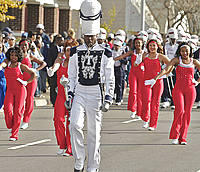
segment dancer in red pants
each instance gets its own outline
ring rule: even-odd
[[[186,139],[189,126],[191,118],[191,113],[194,102],[195,102],[196,94],[195,85],[196,87],[199,83],[200,82],[200,78],[196,81],[194,78],[194,70],[195,66],[199,71],[200,69],[200,64],[198,60],[191,58],[193,56],[192,52],[192,48],[186,43],[185,42],[180,44],[177,50],[176,54],[176,58],[172,59],[165,69],[164,69],[154,78],[148,81],[145,81],[152,85],[156,83],[157,79],[170,71],[174,66],[178,67],[176,69],[176,83],[175,85],[172,93],[172,97],[174,101],[175,108],[174,115],[174,119],[171,127],[169,139],[172,139],[172,144],[177,144],[179,143],[183,145],[186,145],[187,143]]]
[[[28,124],[30,121],[34,106],[34,96],[37,86],[37,79],[34,80],[34,81],[28,84],[27,84],[26,88],[27,92],[26,102],[25,106],[23,110],[24,111],[23,118],[23,123],[21,127],[21,129],[25,129],[28,128]],[[38,71],[42,69],[46,66],[46,63],[43,61],[35,57],[30,53],[28,53],[29,48],[29,44],[26,39],[22,39],[19,43],[20,47],[23,52],[23,57],[22,64],[24,64],[26,65],[34,71],[36,70]],[[32,66],[31,62],[35,62],[39,64],[39,66],[37,69],[33,69]],[[29,74],[25,72],[23,75],[23,79],[26,80],[31,76]]]
[[[15,47],[16,48],[11,48],[7,51],[6,55],[7,59],[3,60],[5,61],[0,64],[1,67],[5,68],[5,74],[7,85],[7,89],[5,98],[4,103],[4,110],[6,126],[12,134],[9,140],[11,141],[15,141],[18,139],[18,135],[21,119],[21,114],[24,103],[26,96],[26,91],[25,86],[33,81],[36,77],[34,72],[29,68],[25,65],[20,63],[21,60],[22,62],[22,57],[20,53],[20,49]],[[27,81],[23,81],[23,72],[24,72],[28,73],[30,77],[29,77]]]
[[[147,128],[149,124],[149,130],[151,131],[156,129],[158,120],[159,110],[160,99],[163,91],[163,80],[159,79],[156,84],[152,87],[148,85],[145,84],[143,88],[142,97],[142,113],[141,117],[144,122],[143,127],[143,128]],[[147,43],[146,48],[147,46],[148,53],[144,53],[142,59],[144,63],[145,72],[144,73],[144,80],[148,80],[154,78],[161,70],[161,64],[166,63],[164,64],[169,64],[169,59],[165,56],[163,55],[163,51],[161,45],[156,41],[158,40],[150,39]]]
[[[54,111],[54,121],[55,133],[57,141],[58,146],[59,144],[59,149],[57,153],[59,155],[63,154],[65,156],[72,156],[72,152],[71,145],[69,127],[69,114],[64,105],[66,99],[63,85],[62,85],[60,80],[64,74],[64,77],[68,78],[68,73],[67,75],[68,68],[68,64],[70,52],[70,48],[78,45],[78,42],[73,42],[69,40],[67,40],[64,45],[64,54],[62,53],[58,54],[58,58],[55,61],[54,65],[47,70],[47,75],[48,73],[49,77],[53,76],[55,71],[57,71],[57,80],[58,92],[55,104]],[[67,117],[66,120],[66,128],[64,124],[65,120],[65,116]]]
[[[135,117],[139,119],[141,118],[142,104],[142,93],[144,74],[144,64],[143,62],[138,65],[136,64],[135,63],[137,56],[141,56],[142,59],[142,57],[144,45],[143,43],[143,39],[139,38],[135,38],[133,41],[132,49],[126,53],[114,59],[115,61],[126,57],[131,56],[131,69],[129,73],[129,89],[130,87],[129,93],[127,110],[129,110],[133,113],[131,113],[131,118],[135,118]]]

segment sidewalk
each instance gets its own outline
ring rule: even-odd
[[[43,98],[35,97],[34,100],[34,107],[44,106],[49,105],[51,104],[50,99],[50,90],[48,89],[47,88],[46,93],[42,93],[42,94],[44,97]],[[0,112],[3,112],[3,108],[2,109],[1,107]]]

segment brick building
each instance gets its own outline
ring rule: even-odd
[[[27,6],[22,9],[9,9],[8,14],[16,17],[16,19],[5,22],[5,23],[1,22],[0,26],[1,30],[5,27],[7,26],[11,28],[14,32],[15,37],[16,36],[20,36],[22,32],[31,30],[34,31],[37,24],[44,24],[46,33],[60,33],[63,31],[67,31],[71,26],[71,10],[69,6],[69,0],[53,0],[55,1],[49,0],[27,0],[26,5]]]

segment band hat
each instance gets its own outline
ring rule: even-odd
[[[174,39],[178,39],[178,33],[177,29],[172,27],[173,28],[169,28],[168,30],[168,34],[169,38]]]
[[[115,34],[115,36],[121,36],[121,37],[123,41],[124,42],[126,38],[126,34],[125,31],[120,29],[121,30],[118,30]]]
[[[100,26],[101,8],[101,4],[96,0],[86,0],[81,4],[80,11],[80,17],[82,20],[82,31],[83,35],[95,35],[100,33]]]
[[[106,31],[104,28],[100,28],[100,32],[97,39],[106,39],[107,32]]]
[[[109,33],[107,37],[110,38],[114,39],[114,34],[113,33]]]
[[[186,34],[183,30],[179,30],[178,35],[177,43],[178,42],[185,42],[186,40]]]
[[[121,47],[124,41],[123,40],[123,36],[115,36],[113,41],[113,45],[116,45]]]

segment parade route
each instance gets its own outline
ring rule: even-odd
[[[172,145],[170,140],[168,138],[172,120],[173,118],[173,112],[170,108],[160,109],[160,113],[157,130],[152,131],[142,128],[143,121],[136,119],[130,119],[130,112],[126,111],[127,101],[127,94],[124,103],[120,106],[112,105],[109,112],[105,113],[104,112],[101,135],[101,157],[100,172],[184,172],[197,172],[200,168],[200,151],[199,147],[200,139],[200,114],[199,109],[196,109],[195,104],[192,113],[192,119],[187,138],[188,144],[187,146],[177,145]],[[2,172],[12,172],[10,171],[20,172],[24,171],[29,172],[53,172],[58,171],[73,172],[74,161],[73,157],[67,157],[56,155],[58,148],[55,137],[53,121],[53,109],[50,105],[43,107],[35,107],[31,121],[28,129],[19,131],[19,140],[15,142],[8,141],[9,137],[9,133],[5,126],[4,117],[2,112],[0,112],[0,164]],[[87,136],[85,133],[85,146],[87,146]],[[88,132],[85,124],[84,133]]]

